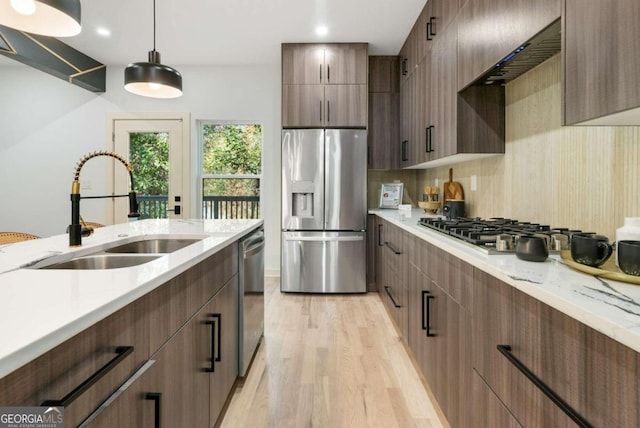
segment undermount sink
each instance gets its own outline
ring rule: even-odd
[[[150,262],[160,257],[159,255],[115,255],[101,254],[75,258],[70,260],[40,267],[37,269],[57,269],[80,270],[97,270],[123,268],[135,266]]]
[[[205,236],[193,236],[180,237],[170,236],[160,236],[143,238],[136,241],[124,243],[113,243],[111,248],[103,248],[91,253],[86,253],[67,260],[62,260],[58,257],[40,260],[28,267],[32,269],[87,270],[101,270],[133,267],[150,262],[158,258],[179,250],[204,239]]]
[[[104,250],[105,253],[132,253],[161,254],[171,253],[201,240],[202,239],[161,238],[156,239],[152,239],[136,241],[120,245]]]

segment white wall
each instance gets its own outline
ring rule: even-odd
[[[37,70],[21,65],[0,67],[0,195],[2,202],[0,213],[0,230],[29,232],[43,237],[63,233],[70,222],[70,206],[69,197],[74,167],[79,158],[88,152],[111,147],[105,136],[107,113],[119,112],[188,112],[191,116],[191,145],[195,149],[197,141],[195,122],[199,120],[231,120],[254,121],[263,125],[263,150],[262,213],[264,218],[267,243],[265,266],[267,271],[280,271],[280,68],[279,64],[252,66],[214,67],[177,67],[183,76],[184,96],[174,100],[149,99],[130,94],[123,89],[124,67],[107,67],[107,91],[103,94],[94,94]],[[83,178],[91,183],[91,189],[85,192],[94,195],[104,194],[106,163],[96,159],[88,163],[82,170]],[[83,218],[99,221],[104,217],[103,207],[98,201],[82,201]]]

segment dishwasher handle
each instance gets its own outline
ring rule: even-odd
[[[259,252],[264,248],[265,243],[264,234],[264,230],[260,229],[247,237],[246,239],[242,241],[242,249],[245,259]]]
[[[254,255],[257,253],[261,252],[264,248],[265,244],[264,240],[261,241],[257,243],[256,243],[243,251],[245,259]]]

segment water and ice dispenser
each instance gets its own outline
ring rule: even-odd
[[[313,181],[293,181],[291,188],[292,190],[291,195],[292,217],[298,217],[309,218],[314,217],[314,195],[315,189]]]

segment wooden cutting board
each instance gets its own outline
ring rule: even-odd
[[[462,186],[459,182],[453,182],[453,170],[451,167],[449,170],[449,181],[444,184],[444,201],[451,200],[464,200],[464,194]]]

